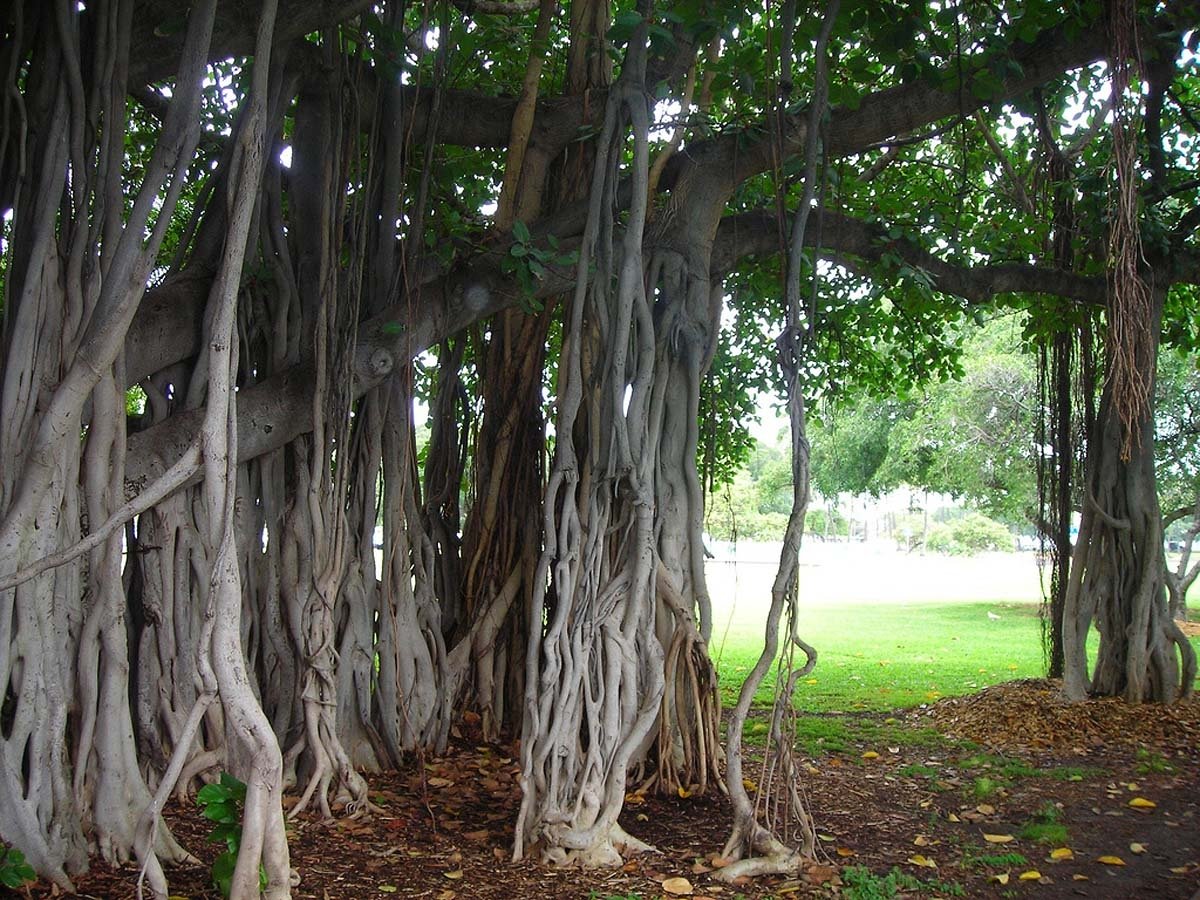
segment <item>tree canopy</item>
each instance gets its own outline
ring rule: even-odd
[[[523,800],[514,829],[514,856],[609,866],[640,846],[618,823],[629,781],[662,791],[728,789],[734,809],[723,877],[793,870],[816,843],[780,710],[769,749],[780,777],[765,826],[742,784],[741,729],[758,681],[780,650],[792,689],[817,658],[788,622],[796,597],[795,553],[809,490],[805,403],[861,395],[915,398],[930,381],[964,374],[959,342],[991,304],[1024,311],[1044,346],[1100,346],[1054,371],[1101,373],[1072,397],[1090,428],[1080,551],[1062,607],[1065,689],[1168,702],[1191,689],[1196,660],[1166,611],[1150,398],[1159,346],[1197,348],[1197,24],[1188,3],[832,1],[823,6],[684,0],[442,0],[438,2],[153,0],[24,0],[3,7],[0,187],[4,241],[0,403],[0,835],[64,889],[92,854],[141,861],[154,894],[168,896],[163,863],[185,857],[157,813],[225,769],[248,785],[233,896],[287,897],[291,885],[281,793],[299,792],[288,814],[372,811],[364,775],[446,746],[456,716],[478,713],[486,737],[520,736]],[[746,459],[752,391],[774,387],[787,399],[792,431],[791,514],[764,647],[721,742],[701,533],[706,489]],[[946,401],[992,414],[968,379]],[[414,401],[430,408],[429,444],[417,448]],[[1093,673],[1083,648],[1093,620],[1104,635]],[[906,438],[918,464],[933,417]],[[1012,374],[997,360],[985,379],[997,391]]]

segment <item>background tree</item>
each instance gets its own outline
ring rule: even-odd
[[[954,347],[975,312],[997,298],[1036,311],[1050,298],[1100,309],[1115,295],[1105,276],[1140,228],[1153,267],[1149,308],[1173,346],[1197,338],[1178,287],[1195,281],[1194,75],[1181,58],[1191,24],[1175,4],[1146,11],[1124,33],[1144,37],[1145,94],[1119,83],[1115,92],[1141,119],[1142,144],[1109,134],[1101,61],[1139,59],[1132,45],[1106,41],[1101,8],[1044,3],[946,8],[887,0],[825,11],[706,1],[379,4],[281,0],[277,13],[197,2],[184,17],[156,0],[30,1],[3,7],[0,170],[5,250],[0,400],[0,834],[65,890],[93,847],[113,860],[141,853],[158,895],[167,891],[154,865],[182,854],[153,814],[167,792],[185,796],[225,766],[250,784],[236,894],[254,896],[261,861],[272,897],[290,892],[278,794],[287,784],[324,814],[370,811],[360,773],[440,749],[466,704],[486,714],[489,735],[521,727],[524,796],[516,851],[612,863],[623,840],[619,818],[630,773],[665,789],[721,779],[701,530],[705,479],[747,453],[739,382],[761,388],[783,348],[792,407],[792,518],[775,599],[786,608],[807,485],[804,404],[864,384],[906,395],[956,369]],[[1158,612],[1161,590],[1103,595],[1104,583],[1134,586],[1160,570],[1158,522],[1145,409],[1124,403],[1149,382],[1159,334],[1127,342],[1122,300],[1108,312],[1110,397],[1093,443],[1094,548],[1123,546],[1122,555],[1084,560],[1071,624],[1105,623],[1098,691],[1165,700],[1190,686],[1191,671]],[[1031,189],[1039,96],[1059,140],[1082,141],[1070,175],[1080,206],[1073,264],[1046,251],[1053,223]],[[789,835],[757,823],[735,776],[738,814],[728,850],[793,868],[812,822]],[[412,416],[418,389],[436,415],[422,469]],[[1119,158],[1126,203],[1119,242],[1105,174]],[[440,372],[424,389],[412,361],[437,346]],[[1129,642],[1130,613],[1154,618],[1145,647]],[[1144,429],[1141,456],[1119,459],[1136,428]],[[133,415],[124,392],[136,384],[146,405]],[[552,455],[545,444],[544,405],[553,406]]]

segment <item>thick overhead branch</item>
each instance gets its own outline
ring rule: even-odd
[[[431,283],[421,291],[419,303],[395,306],[360,326],[355,361],[355,391],[360,396],[413,358],[445,338],[518,302],[521,295],[513,279],[500,273],[497,253],[481,259],[473,269]],[[1007,263],[969,267],[949,264],[908,240],[889,240],[881,227],[828,211],[821,231],[824,251],[876,263],[884,252],[891,252],[929,273],[937,290],[978,304],[1002,293],[1022,292],[1051,294],[1091,304],[1103,304],[1104,280],[1040,266]],[[250,459],[277,448],[311,429],[312,370],[303,364],[239,392],[239,459]],[[129,439],[126,473],[127,493],[135,493],[163,473],[191,446],[204,410],[182,412]],[[724,218],[713,246],[712,273],[719,278],[747,257],[779,251],[778,221],[770,213],[748,213]],[[549,297],[569,289],[574,277],[570,268],[550,267],[538,286],[537,297]]]
[[[853,257],[866,262],[879,263],[886,252],[898,256],[911,266],[928,274],[937,290],[976,303],[984,303],[1004,293],[1043,293],[1102,307],[1105,301],[1105,279],[1047,266],[1016,263],[989,264],[967,267],[947,262],[907,238],[891,239],[884,227],[831,211],[825,211],[821,239],[823,253],[834,258]],[[753,212],[728,217],[722,221],[713,255],[713,274],[727,272],[746,256],[777,253],[780,239],[779,222],[774,213]],[[813,246],[815,236],[806,234],[806,245]]]
[[[498,252],[433,282],[360,327],[356,363],[356,387],[363,392],[439,339],[516,302],[518,291],[497,269]],[[925,78],[865,98],[856,110],[832,110],[830,125],[830,151],[838,156],[853,153],[952,116],[969,114],[984,104],[970,91],[970,79],[989,61],[982,57],[963,61],[965,85],[942,88]],[[129,335],[127,358],[131,376],[141,377],[195,352],[205,289],[182,278],[149,295]],[[767,127],[695,142],[678,153],[660,181],[660,189],[698,189],[720,201],[738,181],[768,169],[772,163]],[[1003,265],[971,270],[955,268],[913,245],[903,244],[892,251],[930,273],[939,289],[975,301],[1007,291],[1037,291],[1097,302],[1097,285],[1077,276],[1031,266]],[[240,457],[253,458],[308,430],[310,373],[293,370],[239,394]],[[1013,53],[1020,71],[1004,81],[1003,96],[1015,96],[1072,68],[1103,56],[1103,38],[1089,31],[1072,38],[1058,28],[1027,44],[1018,42]],[[165,469],[190,445],[196,426],[181,414],[131,439],[126,476],[134,491]],[[773,219],[767,228],[760,218],[725,225],[713,255],[720,269],[747,254],[768,249],[754,242],[776,235]],[[870,226],[840,217],[826,220],[824,243],[833,251],[875,261],[883,250]],[[571,99],[540,104],[536,129],[548,143],[570,139],[583,123],[584,105]],[[445,115],[445,120],[480,122],[477,140],[507,139],[511,106],[502,115],[486,112],[494,98],[474,103],[462,94],[463,116]],[[534,237],[552,232],[565,244],[581,232],[585,210],[581,203],[533,226]],[[784,137],[786,153],[795,154],[803,145],[805,116],[801,112],[789,119]],[[549,296],[570,284],[566,273],[553,273],[540,284],[539,294]],[[312,15],[311,4],[295,3]],[[831,235],[841,232],[840,247]]]
[[[832,109],[830,127],[830,155],[852,154],[951,116],[970,114],[985,104],[969,90],[972,75],[986,66],[986,58],[964,60],[964,89],[942,88],[925,78],[866,97],[856,110]],[[148,294],[131,329],[126,363],[132,381],[193,354],[198,349],[200,312],[206,292],[197,285],[174,282]],[[732,189],[733,184],[766,170],[773,164],[767,126],[758,125],[690,144],[675,156],[660,180],[660,190],[671,190],[685,171],[692,174],[691,185],[716,182]],[[1059,28],[1028,44],[1019,42],[1013,54],[1022,74],[1010,76],[1004,84],[1003,97],[1017,96],[1067,70],[1102,57],[1103,39],[1089,32],[1070,38]],[[508,139],[516,98],[486,97],[462,91],[445,91],[439,139],[460,146],[502,147]],[[575,138],[592,112],[604,105],[595,95],[585,98],[562,98],[539,101],[531,142],[545,148],[561,147]],[[533,231],[550,231],[564,238],[582,231],[583,204],[565,211]],[[805,115],[802,111],[791,118],[785,137],[787,153],[798,153],[803,145]],[[412,88],[410,111],[419,130],[430,96],[427,89]],[[293,1],[312,15],[307,5]]]

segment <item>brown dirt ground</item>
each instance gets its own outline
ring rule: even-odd
[[[733,887],[714,880],[710,870],[728,829],[728,804],[719,796],[658,798],[626,806],[625,828],[656,846],[661,853],[635,859],[618,872],[559,870],[509,861],[509,840],[519,798],[512,747],[480,745],[461,735],[447,757],[371,779],[372,795],[384,809],[380,816],[325,824],[304,816],[291,825],[292,864],[302,875],[296,899],[424,897],[434,900],[498,900],[508,898],[664,897],[663,879],[683,875],[695,886],[695,896],[715,900],[847,896],[857,866],[883,877],[895,866],[925,884],[899,892],[900,897],[1193,898],[1200,888],[1200,704],[1195,698],[1167,709],[1102,700],[1071,706],[1060,702],[1053,685],[1042,681],[1013,682],[902,714],[842,716],[845,725],[887,729],[884,747],[858,741],[808,759],[807,795],[817,819],[823,857],[793,879],[769,878]],[[75,883],[82,898],[133,898],[136,873],[131,867],[114,870],[99,863]],[[1017,833],[1049,805],[1068,831],[1072,860],[1051,861],[1051,849]],[[167,815],[184,846],[209,862],[217,850],[205,841],[207,823],[191,808],[173,807]],[[203,867],[170,869],[173,897],[216,898]],[[26,895],[44,899],[57,893],[43,885]],[[1013,852],[1026,857],[1026,864],[995,858]],[[983,835],[1014,835],[1006,843],[989,843]],[[1100,856],[1117,856],[1125,865],[1102,864]],[[1134,797],[1153,802],[1154,807],[1129,806]],[[1018,879],[1035,870],[1041,878]]]

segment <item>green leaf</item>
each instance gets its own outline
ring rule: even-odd
[[[212,882],[224,897],[230,896],[232,877],[236,868],[237,854],[232,852],[226,852],[217,857],[211,869]]]
[[[25,881],[19,877],[15,869],[11,869],[7,867],[0,867],[0,883],[11,889],[18,889],[24,885]]]
[[[202,811],[203,816],[215,822],[235,822],[239,819],[238,814],[237,805],[229,802],[209,803]]]
[[[631,30],[636,27],[643,21],[643,17],[637,12],[633,10],[625,10],[614,16],[614,26],[626,28]]]
[[[217,784],[207,784],[198,791],[196,796],[197,804],[206,805],[214,803],[222,803],[230,798],[229,791],[221,785]]]
[[[657,24],[650,24],[647,30],[652,43],[658,45],[663,48],[669,49],[675,47],[675,40],[673,34],[668,30],[662,26]]]
[[[530,239],[530,233],[528,227],[524,222],[518,219],[513,222],[512,232],[515,239],[522,244],[527,243]]]
[[[220,778],[220,784],[229,790],[231,799],[232,798],[239,802],[244,802],[246,794],[246,785],[234,776],[227,772],[222,772]]]

